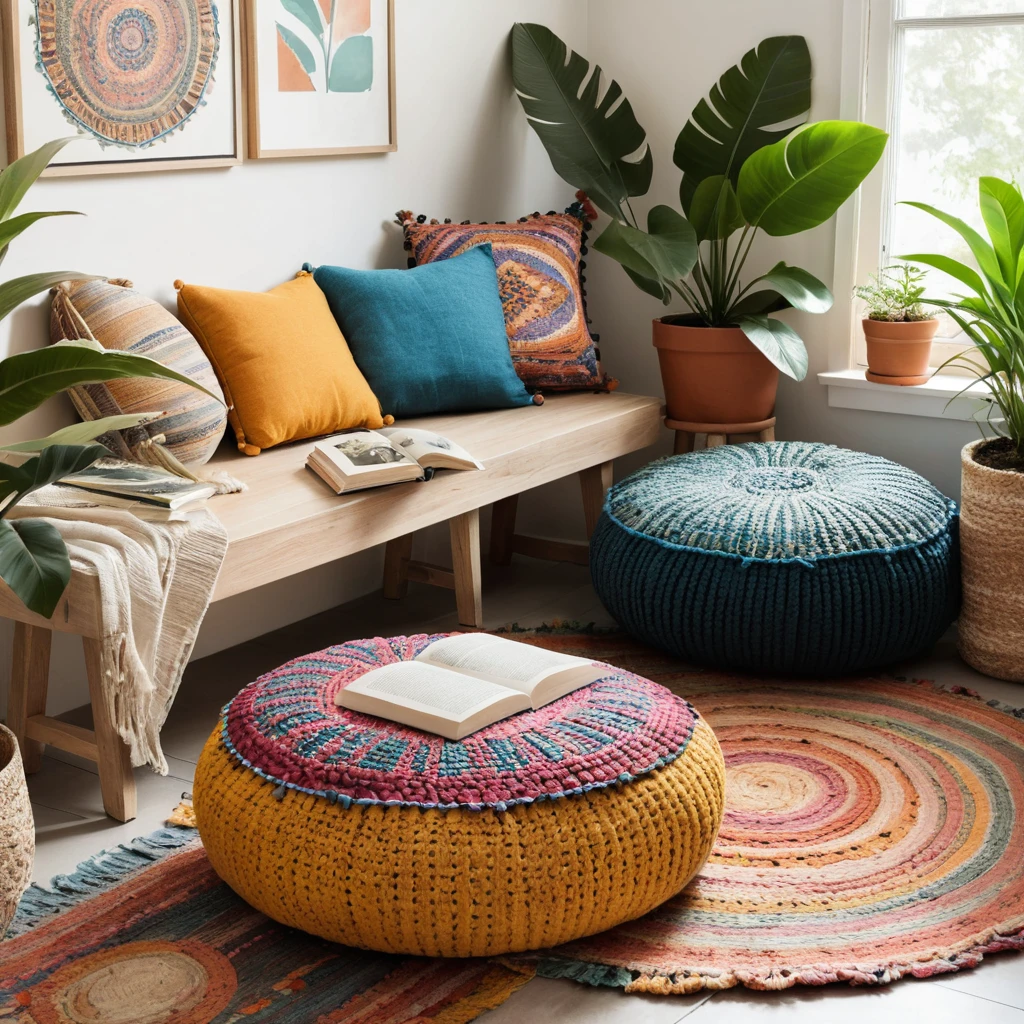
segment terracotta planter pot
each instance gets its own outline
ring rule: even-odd
[[[717,328],[677,325],[655,320],[653,324],[653,342],[658,352],[669,420],[713,424],[754,423],[768,419],[774,415],[779,371],[746,337],[739,328]]]
[[[34,824],[22,762],[17,742],[10,730],[0,724],[0,941],[4,936],[17,908],[18,903],[30,879],[35,849]]]
[[[979,671],[997,678],[1024,683],[1024,552],[1024,473],[987,467],[975,462],[974,453],[987,442],[979,440],[962,448],[961,546],[963,601],[959,624],[959,651],[964,660]]]
[[[865,376],[873,382],[907,386],[924,383],[930,378],[929,363],[933,339],[940,322],[934,319],[911,322],[893,322],[862,319],[867,348],[868,366]]]

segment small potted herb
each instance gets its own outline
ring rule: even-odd
[[[867,304],[867,315],[862,322],[867,346],[868,368],[865,374],[867,379],[879,383],[897,385],[915,385],[924,383],[930,378],[929,365],[933,339],[940,322],[922,307],[925,272],[916,266],[904,263],[883,268],[877,275],[871,275],[868,285],[857,287],[854,293]]]

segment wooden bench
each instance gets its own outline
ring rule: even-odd
[[[441,472],[427,483],[409,483],[338,496],[303,465],[312,443],[297,443],[247,459],[225,446],[210,463],[247,482],[248,491],[212,498],[210,506],[226,527],[230,544],[213,598],[216,602],[383,543],[385,543],[384,594],[399,599],[411,580],[454,589],[460,622],[468,626],[482,625],[479,509],[492,504],[491,558],[507,564],[513,553],[586,563],[586,546],[527,537],[515,532],[516,504],[520,493],[572,474],[579,474],[587,537],[595,527],[611,477],[612,459],[653,444],[660,432],[661,400],[632,394],[574,394],[553,396],[540,406],[403,421],[404,426],[432,429],[464,446],[486,466],[483,472]],[[124,822],[136,814],[135,788],[127,748],[107,718],[100,698],[98,588],[96,579],[76,573],[53,617],[48,620],[27,611],[0,581],[0,615],[16,621],[7,723],[18,738],[27,772],[37,771],[44,746],[48,744],[97,762],[106,813]],[[95,729],[84,729],[45,715],[52,630],[82,636]],[[411,560],[413,533],[446,520],[450,525],[452,568]]]

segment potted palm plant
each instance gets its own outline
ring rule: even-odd
[[[66,427],[46,437],[0,447],[0,578],[28,609],[49,619],[70,579],[71,565],[62,537],[55,527],[41,518],[4,518],[17,503],[39,488],[85,468],[112,453],[94,440],[110,431],[131,427],[160,416],[160,412],[107,417]],[[11,424],[54,395],[78,385],[128,377],[151,377],[177,381],[204,390],[199,384],[153,360],[125,352],[104,350],[96,341],[66,341],[0,360],[0,427]],[[0,260],[16,237],[42,218],[67,214],[71,211],[14,214],[26,193],[56,153],[72,139],[59,139],[9,164],[0,174]],[[74,271],[35,273],[0,283],[0,321],[27,299],[63,281],[90,277]]]
[[[855,293],[867,306],[866,315],[862,322],[867,347],[868,369],[865,373],[867,379],[877,383],[896,385],[915,385],[925,383],[929,378],[929,366],[933,340],[939,325],[938,319],[924,310],[923,303],[925,271],[909,264],[898,264],[884,268],[876,275],[871,275],[869,284],[855,288]]]
[[[720,78],[708,97],[698,103],[675,143],[674,163],[681,171],[680,212],[665,204],[653,206],[643,227],[632,211],[630,200],[649,191],[654,163],[644,132],[617,82],[603,80],[601,71],[540,24],[516,24],[512,31],[512,70],[515,87],[530,123],[542,141],[557,172],[611,218],[593,247],[618,261],[637,287],[669,304],[677,295],[686,311],[654,321],[654,344],[658,349],[670,420],[746,424],[772,415],[779,372],[803,380],[808,366],[806,347],[791,326],[770,314],[790,307],[814,313],[827,312],[834,300],[828,288],[808,271],[779,262],[767,273],[747,280],[743,270],[758,232],[774,237],[795,234],[826,222],[878,162],[888,135],[869,125],[839,120],[804,124],[810,105],[811,61],[803,36],[767,38]]]
[[[967,290],[951,299],[924,299],[927,303],[945,310],[974,345],[946,362],[962,365],[986,386],[989,412],[986,421],[995,435],[970,443],[962,451],[961,543],[963,600],[959,624],[959,647],[962,657],[977,670],[998,678],[1024,683],[1024,492],[1024,203],[1019,186],[991,176],[979,179],[979,202],[988,238],[959,219],[920,202],[907,204],[929,213],[957,232],[968,244],[978,270],[944,255],[914,254],[900,258],[935,267],[959,281]]]

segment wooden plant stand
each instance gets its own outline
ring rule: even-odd
[[[776,419],[774,416],[764,420],[745,423],[714,424],[675,420],[666,417],[664,421],[666,427],[675,431],[674,454],[683,454],[693,451],[696,435],[702,433],[707,435],[706,447],[710,448],[730,443],[735,443],[737,438],[755,436],[760,441],[769,442],[775,440],[775,430]]]

